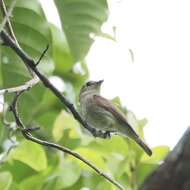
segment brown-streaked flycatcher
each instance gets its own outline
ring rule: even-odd
[[[113,105],[111,101],[108,100],[101,96],[100,95],[100,88],[103,81],[104,80],[99,80],[101,81],[90,81],[85,84],[81,89],[80,94],[80,106],[81,114],[84,120],[91,126],[96,129],[98,129],[107,132],[114,132],[123,134],[129,137],[135,141],[149,156],[153,154],[151,150],[140,138],[134,130],[129,124],[125,115]]]

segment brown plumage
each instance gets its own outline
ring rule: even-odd
[[[124,114],[113,105],[112,102],[100,96],[100,88],[102,81],[94,82],[96,81],[92,81],[85,84],[82,88],[80,94],[80,103],[81,113],[83,117],[92,127],[100,129],[106,131],[111,131],[118,132],[127,136],[131,138],[149,155],[153,154],[152,153],[151,149],[143,142],[134,130],[129,124]]]
[[[95,104],[109,112],[114,116],[121,125],[122,126],[126,126],[125,128],[123,127],[121,130],[128,136],[133,139],[136,143],[140,145],[148,155],[152,155],[152,151],[151,150],[140,138],[136,133],[132,127],[131,127],[127,121],[127,120],[123,113],[118,111],[114,105],[108,100],[98,95],[94,95],[94,98]]]

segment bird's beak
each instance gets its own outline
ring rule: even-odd
[[[97,84],[100,85],[104,82],[104,80],[101,80],[97,81]]]

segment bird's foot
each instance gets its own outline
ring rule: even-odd
[[[111,137],[111,132],[110,131],[107,131],[103,132],[103,134],[105,139],[110,139]]]
[[[109,131],[103,131],[94,129],[92,130],[91,131],[92,135],[95,137],[104,138],[102,139],[107,139],[111,138],[111,132]]]

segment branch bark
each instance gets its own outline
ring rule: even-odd
[[[13,1],[11,6],[10,7],[9,11],[7,12],[6,6],[5,5],[4,0],[0,0],[1,5],[0,7],[2,11],[4,18],[5,23],[2,22],[2,26],[1,24],[2,27],[0,31],[4,28],[4,24],[6,24],[8,31],[12,38],[17,44],[19,47],[19,45],[16,38],[12,28],[12,26],[9,18],[11,15],[16,3],[16,0]]]
[[[190,190],[190,127],[189,127],[181,139],[170,154],[168,155],[163,164],[161,164],[159,168],[155,171],[146,179],[144,183],[140,188],[139,190]]]
[[[3,10],[4,18],[0,26],[0,31],[2,31],[2,30],[7,23],[10,28],[11,26],[11,30],[12,29],[9,18],[11,15],[14,8],[16,4],[16,0],[13,0],[8,11],[9,12],[6,12],[6,8],[4,3],[3,0],[1,0],[1,2],[3,9],[2,7]]]
[[[40,72],[36,66],[36,64],[32,58],[31,58],[14,42],[6,32],[7,31],[2,30],[0,34],[0,36],[2,39],[5,45],[9,47],[13,50],[15,51],[15,52],[22,60],[38,77],[44,85],[47,88],[53,92],[55,96],[60,99],[60,100],[70,111],[73,115],[76,120],[78,120],[81,125],[89,131],[96,137],[105,138],[110,137],[110,134],[109,134],[105,132],[99,131],[91,127],[82,119],[80,115],[76,110],[73,104],[69,102],[55,86]]]
[[[8,93],[14,93],[22,91],[28,90],[38,83],[39,81],[39,79],[35,77],[36,78],[34,78],[22,85],[15,87],[5,89],[1,89],[0,91],[0,95],[2,95]]]
[[[17,107],[17,103],[19,96],[26,91],[21,91],[17,93],[13,100],[13,102],[11,106],[10,107],[15,119],[18,129],[20,129],[23,135],[26,139],[34,142],[41,145],[53,148],[73,156],[74,157],[80,160],[90,167],[91,168],[97,173],[101,176],[103,177],[118,188],[118,189],[123,190],[125,190],[123,186],[106,174],[100,170],[93,164],[84,158],[79,154],[65,147],[63,147],[57,144],[42,140],[35,137],[29,132],[28,128],[25,128],[25,127],[20,118],[18,114]]]
[[[7,13],[6,4],[5,6],[4,0],[0,0],[0,7],[2,11],[4,17],[3,21],[1,25],[2,26],[0,30],[0,33],[4,28],[5,23],[7,27],[7,29],[11,37],[19,48],[20,48],[20,46],[18,42],[12,27],[11,22],[9,18],[11,15],[14,8],[16,4],[16,0],[13,0],[8,12]],[[25,65],[28,71],[32,78],[35,78],[36,77],[32,71],[28,66],[29,65]]]
[[[17,101],[19,96],[24,92],[34,85],[38,82],[38,79],[40,79],[44,86],[50,89],[71,112],[76,120],[77,120],[88,130],[96,137],[98,137],[105,138],[110,136],[110,134],[106,133],[101,132],[103,131],[98,131],[91,127],[84,121],[83,120],[72,104],[62,95],[60,91],[53,86],[50,82],[37,68],[37,66],[47,49],[42,53],[42,55],[36,65],[33,59],[28,56],[19,45],[16,39],[14,40],[10,37],[8,33],[2,28],[0,31],[0,36],[4,44],[5,45],[11,48],[22,60],[29,70],[30,71],[31,69],[32,73],[36,74],[31,76],[35,76],[39,77],[29,81],[33,83],[27,83],[21,86],[2,90],[0,92],[1,94],[8,93],[16,92],[16,95],[13,102],[11,106],[11,110],[14,116],[17,126],[21,131],[24,137],[29,140],[42,145],[45,146],[51,147],[69,154],[80,160],[86,164],[99,174],[101,176],[102,176],[111,183],[121,190],[126,190],[119,183],[101,171],[94,165],[77,153],[67,148],[50,142],[44,141],[33,136],[30,132],[32,130],[27,130],[19,117],[17,110]],[[12,29],[9,19],[9,16],[6,11],[6,7],[2,5],[5,5],[4,4],[3,0],[1,0],[1,5],[2,10],[4,11],[4,15],[6,18],[5,22],[9,24],[8,25],[9,30]],[[11,10],[10,13],[12,12]]]

